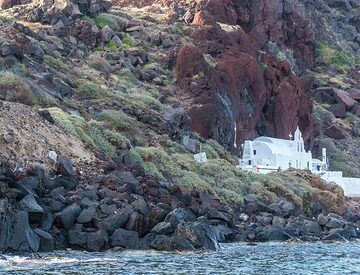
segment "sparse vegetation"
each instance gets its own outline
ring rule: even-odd
[[[315,105],[313,111],[312,115],[314,122],[315,125],[319,127],[322,132],[326,126],[331,124],[335,119],[334,115],[329,111],[324,108],[320,105]]]
[[[123,38],[122,40],[123,44],[122,45],[122,49],[127,49],[135,47],[137,44],[135,40],[132,36],[127,33],[126,33]]]
[[[78,90],[78,96],[82,98],[90,98],[95,99],[106,95],[107,91],[101,86],[90,82],[84,82],[86,83],[82,83]]]
[[[103,111],[102,111],[100,116],[100,120],[104,122],[109,126],[107,127],[113,128],[120,131],[125,131],[130,129],[135,126],[136,120],[130,117],[120,110],[105,110]]]
[[[90,54],[88,62],[89,66],[99,71],[106,73],[110,73],[111,71],[111,67],[108,61],[99,55],[97,54]]]
[[[44,60],[46,64],[55,69],[61,72],[66,74],[70,72],[71,70],[68,65],[64,63],[61,59],[62,58],[56,58],[52,56],[46,54]]]
[[[32,93],[29,86],[24,82],[22,78],[9,71],[0,71],[0,99],[15,102],[19,102],[25,104],[31,104],[32,100]]]
[[[353,67],[360,65],[360,58],[350,53],[349,51],[341,49],[336,49],[331,46],[325,42],[321,41],[316,43],[316,47],[317,59],[321,64],[328,65],[334,65],[340,73],[346,73],[347,70]]]
[[[108,26],[114,30],[117,30],[119,25],[118,22],[118,20],[116,16],[109,14],[101,13],[96,17],[95,22],[96,26],[100,29],[101,29],[107,25]]]

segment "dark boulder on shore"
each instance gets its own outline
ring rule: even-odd
[[[92,251],[132,249],[150,249],[170,251],[209,250],[218,250],[221,242],[245,241],[254,242],[277,241],[286,241],[294,238],[309,241],[317,240],[332,241],[346,241],[359,237],[359,226],[356,214],[342,216],[332,213],[320,214],[315,218],[307,218],[295,209],[293,204],[281,197],[276,203],[268,204],[260,201],[253,195],[246,197],[243,209],[223,203],[211,194],[207,193],[188,191],[181,187],[164,185],[145,175],[136,177],[130,172],[110,169],[107,176],[79,180],[74,176],[71,163],[66,159],[60,159],[62,164],[55,166],[49,177],[41,173],[36,174],[33,172],[17,177],[2,176],[0,170],[0,178],[5,184],[2,192],[15,194],[6,199],[0,200],[0,251],[34,252],[70,248]],[[153,195],[162,193],[161,198]]]

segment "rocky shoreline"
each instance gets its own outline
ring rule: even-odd
[[[310,181],[316,177],[303,170],[296,179],[282,175],[282,179],[247,177],[236,170],[237,157],[230,155],[229,151],[237,151],[242,139],[263,135],[287,137],[290,129],[298,124],[306,129],[306,140],[311,141],[314,133],[310,92],[322,106],[317,106],[317,131],[337,140],[349,138],[348,152],[357,152],[357,121],[359,103],[357,73],[349,79],[331,77],[354,64],[341,64],[330,73],[331,81],[314,85],[312,77],[294,75],[315,66],[315,40],[304,6],[287,1],[263,1],[261,10],[252,5],[223,5],[222,1],[210,1],[205,5],[169,5],[145,8],[138,18],[128,15],[118,6],[109,13],[109,1],[68,1],[60,6],[51,1],[24,1],[32,4],[18,6],[16,1],[0,0],[1,13],[0,28],[0,66],[4,79],[0,86],[5,92],[0,94],[0,131],[0,251],[23,253],[61,250],[66,248],[94,251],[131,249],[173,251],[217,250],[222,242],[309,241],[348,241],[360,237],[360,203],[347,203],[340,187],[332,186],[322,181],[318,186]],[[337,164],[352,163],[344,168],[355,175],[358,161],[339,154]],[[194,162],[193,155],[202,150],[206,151],[209,162],[206,168]],[[351,22],[345,22],[342,37],[356,37],[357,33]],[[351,59],[355,51],[350,49],[329,59]],[[342,149],[332,140],[325,140],[335,156]],[[343,118],[352,111],[345,126],[336,126],[334,117]],[[314,11],[328,14],[329,8],[320,0]],[[323,43],[323,52],[332,54],[336,50]],[[19,163],[29,166],[34,163],[43,165],[25,169]],[[137,162],[131,158],[131,151],[138,154]],[[32,111],[23,105],[35,105]],[[273,22],[279,22],[273,33]],[[345,128],[354,132],[351,138]],[[338,14],[336,18],[351,18]],[[225,203],[226,198],[235,205]],[[325,77],[318,73],[319,80]]]
[[[122,168],[106,163],[105,175],[88,177],[86,181],[84,175],[81,180],[73,170],[71,161],[65,157],[59,156],[52,171],[48,175],[40,168],[25,172],[3,163],[0,170],[1,196],[0,250],[8,252],[44,252],[68,248],[93,251],[132,249],[176,251],[217,250],[222,242],[309,241],[347,241],[360,237],[360,216],[356,209],[348,208],[344,215],[326,213],[326,209],[317,208],[316,218],[305,217],[300,209],[296,208],[294,204],[281,197],[277,203],[268,205],[261,202],[251,195],[246,196],[244,207],[240,208],[223,203],[213,195],[166,184],[155,180],[153,176],[144,173],[141,168],[126,162],[126,155],[123,159]]]

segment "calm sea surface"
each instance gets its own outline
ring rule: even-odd
[[[69,251],[41,254],[42,259],[30,259],[24,256],[4,255],[8,260],[0,260],[0,274],[176,274],[281,274],[360,274],[360,242],[325,244],[321,243],[303,244],[292,244],[272,243],[260,244],[256,246],[248,246],[244,244],[229,244],[223,245],[221,251],[205,253],[166,253],[142,251],[131,251],[111,253],[93,253]]]

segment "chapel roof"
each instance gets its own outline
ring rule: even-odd
[[[256,142],[260,142],[266,144],[266,146],[273,152],[271,153],[278,154],[292,156],[293,154],[292,150],[291,150],[293,146],[293,141],[274,138],[268,137],[259,137],[254,140]]]

